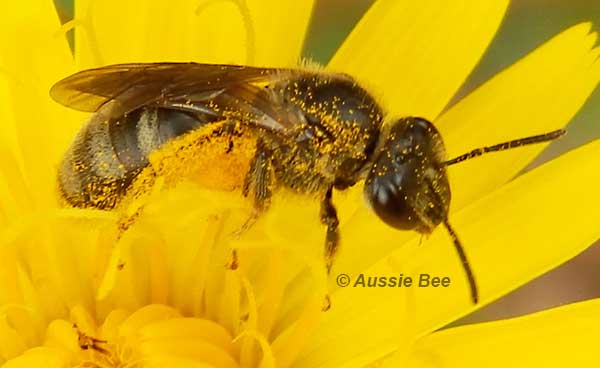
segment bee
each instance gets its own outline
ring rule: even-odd
[[[383,109],[374,98],[349,75],[307,70],[190,63],[133,63],[107,66],[79,72],[60,81],[51,88],[51,96],[59,103],[78,110],[95,113],[79,133],[65,155],[59,169],[58,183],[63,199],[72,206],[111,209],[117,205],[141,171],[149,164],[148,157],[170,141],[210,124],[222,123],[219,134],[230,135],[241,131],[254,139],[256,148],[243,182],[242,195],[252,197],[254,210],[242,229],[247,228],[268,209],[273,191],[280,187],[318,198],[321,204],[320,220],[326,227],[324,254],[328,274],[339,244],[338,217],[332,198],[334,189],[342,191],[363,180],[366,201],[381,220],[394,228],[428,234],[441,224],[447,229],[462,263],[474,303],[478,303],[478,288],[466,254],[448,219],[451,192],[447,172],[449,166],[483,154],[556,139],[566,131],[560,130],[475,149],[452,159],[446,158],[443,140],[433,123],[424,118],[415,116],[387,119]]]

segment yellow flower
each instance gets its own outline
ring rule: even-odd
[[[297,197],[275,198],[272,210],[238,241],[229,235],[244,218],[249,206],[235,193],[210,190],[190,182],[148,194],[143,213],[117,242],[118,213],[60,208],[56,202],[56,166],[86,115],[60,107],[47,96],[52,83],[80,69],[119,62],[186,61],[251,64],[275,67],[292,66],[297,62],[312,6],[312,1],[235,0],[121,2],[113,0],[76,1],[76,19],[61,28],[50,0],[28,0],[10,3],[0,26],[0,263],[0,360],[4,367],[250,367],[359,367],[381,362],[385,366],[484,366],[577,366],[596,361],[589,343],[598,338],[600,304],[592,301],[509,321],[432,332],[576,255],[600,236],[597,221],[600,142],[591,143],[535,170],[513,179],[543,147],[531,146],[452,166],[449,171],[453,194],[451,220],[465,245],[481,291],[481,304],[472,306],[463,272],[447,234],[438,230],[419,247],[420,235],[388,228],[362,205],[360,186],[334,196],[341,216],[342,247],[329,284],[325,285],[321,249],[325,231],[318,221],[318,204]],[[486,49],[498,27],[508,4],[504,1],[457,0],[440,5],[439,1],[380,0],[369,10],[326,68],[351,74],[379,98],[391,116],[421,115],[436,122],[451,157],[471,148],[563,127],[597,86],[600,75],[599,50],[589,24],[576,25],[557,36],[447,110],[446,105]],[[337,273],[374,276],[418,275],[422,272],[451,278],[451,288],[337,288],[334,281]],[[230,270],[225,267],[231,247],[239,248],[239,269]],[[330,290],[333,306],[326,314],[320,311],[324,290]],[[75,29],[75,54],[72,58],[63,34]]]

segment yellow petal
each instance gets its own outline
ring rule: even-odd
[[[291,66],[295,64],[300,54],[313,3],[312,0],[295,1],[235,0],[185,0],[144,2],[143,6],[136,2],[82,0],[75,2],[75,29],[76,39],[75,48],[78,67],[85,68],[107,64],[129,62],[193,61],[209,63],[230,63],[272,66]]]
[[[0,127],[0,145],[13,151],[37,206],[50,205],[53,199],[55,165],[80,122],[75,117],[79,115],[59,106],[48,97],[48,92],[52,84],[65,75],[71,73],[74,69],[72,57],[64,35],[59,32],[60,24],[52,1],[42,0],[28,0],[20,2],[7,3],[8,8],[0,27],[0,96],[3,102],[2,123]]]
[[[314,332],[321,320],[323,314],[321,310],[322,300],[318,300],[313,298],[304,310],[302,314],[294,324],[282,332],[272,343],[272,347],[278,366],[285,367],[291,366],[300,353],[305,348],[304,344],[312,338]]]
[[[194,368],[211,368],[215,366],[204,362],[200,362],[195,359],[191,358],[181,357],[171,355],[157,354],[150,357],[144,362],[146,367],[153,368],[173,367]]]
[[[406,357],[394,357],[384,363],[383,367],[402,367],[454,367],[458,365],[465,367],[578,367],[596,367],[598,360],[596,343],[600,337],[600,300],[596,299],[532,314],[523,317],[482,324],[478,324],[445,330],[427,336],[417,341],[407,362]]]
[[[21,158],[18,154],[18,146],[10,147],[5,146],[0,151],[2,158],[0,162],[0,210],[2,217],[2,228],[13,221],[33,206],[33,200],[29,185],[24,177],[21,167]],[[10,129],[9,127],[14,120],[2,120],[8,123],[5,128]],[[4,146],[5,142],[1,142],[0,145]],[[15,134],[12,138],[16,138]]]
[[[121,336],[132,338],[138,336],[140,329],[149,324],[173,318],[180,318],[181,316],[177,310],[171,307],[162,305],[148,305],[133,313],[120,327],[119,332]]]
[[[12,273],[13,285],[17,274],[16,288],[2,288],[0,300],[10,303],[19,303],[31,309],[36,317],[53,319],[59,316],[64,316],[68,309],[79,304],[90,306],[93,301],[94,274],[88,269],[94,269],[98,248],[97,234],[102,228],[99,222],[92,220],[88,222],[83,219],[67,221],[66,217],[56,220],[62,214],[59,210],[55,216],[41,216],[35,221],[25,222],[21,229],[15,233],[13,238],[2,244],[2,248],[14,247],[13,252],[7,252],[5,265],[6,271]],[[105,242],[99,246],[106,246]]]
[[[445,140],[450,158],[475,148],[517,138],[539,134],[564,127],[580,108],[600,81],[600,63],[596,60],[600,49],[590,50],[596,39],[596,34],[588,34],[591,24],[580,24],[565,31],[486,83],[464,99],[442,116],[436,122]],[[514,176],[544,148],[545,144],[520,148],[472,160],[450,167],[449,172],[453,194],[453,208],[458,209],[484,194],[493,190]]]
[[[275,368],[275,359],[269,343],[264,336],[260,334],[255,331],[245,331],[241,334],[236,337],[235,341],[247,337],[252,339],[258,343],[262,351],[262,360],[259,366],[261,368]],[[254,363],[250,364],[246,364],[242,363],[242,366],[253,366]]]
[[[69,366],[70,362],[64,355],[61,351],[51,348],[40,347],[33,349],[31,349],[22,355],[5,363],[1,368],[26,368],[37,367],[58,368],[62,368]]]
[[[130,313],[125,310],[121,309],[112,309],[108,314],[101,326],[98,336],[108,341],[118,341],[119,335],[119,331],[121,324],[128,319]]]
[[[81,348],[78,342],[78,331],[74,326],[73,322],[69,322],[65,320],[54,320],[47,326],[44,346],[59,349],[63,349],[63,351],[75,354],[79,353]]]
[[[19,151],[17,129],[15,122],[14,112],[12,107],[13,105],[13,94],[11,90],[12,86],[15,84],[11,79],[12,78],[7,72],[7,71],[0,68],[0,98],[2,102],[2,109],[0,109],[0,118],[3,123],[0,127],[0,146],[3,150],[8,151],[12,155]]]
[[[600,196],[587,196],[585,201],[577,200],[581,193],[593,193],[600,178],[597,168],[600,155],[600,141],[596,141],[524,175],[458,213],[451,219],[468,255],[477,280],[483,305],[576,255],[600,237],[600,229],[597,225],[597,217],[593,215],[600,205]],[[412,276],[415,280],[423,273],[452,279],[449,287],[347,287],[332,294],[333,308],[326,313],[324,322],[314,336],[299,363],[305,366],[354,367],[374,360],[394,350],[406,348],[407,343],[473,310],[463,270],[447,233],[441,228],[420,246],[416,237],[390,257],[364,272],[365,276]],[[351,240],[367,249],[377,246],[380,241],[379,237],[365,227],[362,235]]]
[[[25,351],[27,347],[25,342],[16,329],[9,322],[5,316],[0,321],[0,362],[21,355]]]
[[[64,35],[58,31],[61,26],[52,1],[44,0],[25,0],[19,2],[6,4],[4,20],[0,23],[0,36],[2,40],[0,47],[0,70],[7,72],[15,77],[17,83],[27,82],[37,91],[42,90],[44,99],[47,99],[49,86],[62,74],[70,71],[73,65],[70,51]]]
[[[332,70],[345,72],[357,78],[378,95],[391,114],[401,116],[416,115],[434,119],[441,111],[466,78],[480,58],[495,34],[508,4],[506,0],[490,1],[462,0],[442,2],[435,0],[420,1],[402,0],[382,0],[374,4],[337,52],[329,65]]]
[[[20,291],[17,285],[15,285],[14,279],[14,275],[17,274],[17,255],[14,248],[3,245],[0,248],[0,257],[3,261],[0,270],[0,305],[8,305],[22,301]]]
[[[179,339],[202,340],[212,344],[231,354],[234,352],[232,342],[232,338],[227,330],[222,326],[212,321],[203,319],[193,318],[173,318],[171,319],[158,321],[147,325],[140,329],[139,333],[144,340],[173,339]]]
[[[208,366],[228,368],[233,368],[238,367],[237,362],[228,354],[214,345],[208,343],[201,340],[187,338],[167,339],[145,341],[141,344],[140,351],[149,361],[153,361],[153,356],[167,356],[195,360],[199,362],[207,363]]]

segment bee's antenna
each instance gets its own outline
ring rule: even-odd
[[[444,165],[448,166],[476,157],[480,156],[486,153],[500,151],[514,148],[527,145],[540,143],[554,140],[560,137],[566,133],[565,129],[560,129],[548,133],[514,140],[501,143],[491,146],[479,148],[476,149],[447,161],[443,162]]]
[[[450,225],[447,219],[445,219],[444,224],[453,241],[454,245],[462,264],[466,274],[469,284],[471,291],[471,297],[474,304],[477,304],[479,299],[477,285],[471,268],[470,267],[469,262],[459,239],[452,227]]]

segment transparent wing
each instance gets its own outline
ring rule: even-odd
[[[269,96],[254,84],[271,83],[307,73],[301,70],[289,69],[262,68],[232,65],[185,63],[134,63],[132,64],[120,64],[82,71],[57,82],[50,90],[50,94],[55,101],[73,109],[89,112],[100,112],[108,117],[116,118],[143,106],[154,105],[165,107],[210,110],[206,102],[218,98],[225,108],[247,110],[257,114],[256,121],[265,121],[267,125],[277,121],[284,125],[290,124],[282,121],[289,118],[289,114],[282,114],[273,106]]]

